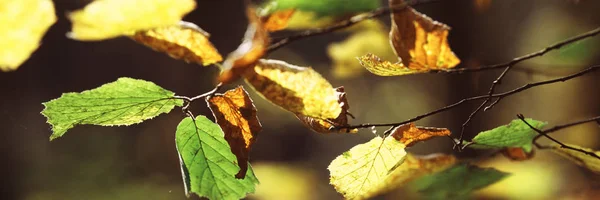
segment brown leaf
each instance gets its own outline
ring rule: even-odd
[[[403,143],[408,147],[411,146],[415,143],[420,141],[424,141],[436,136],[448,136],[452,133],[447,129],[443,128],[423,127],[419,127],[414,125],[414,123],[409,123],[400,126],[396,128],[396,129],[392,131],[392,136],[399,141]]]
[[[264,29],[270,32],[272,32],[282,30],[286,28],[289,20],[295,12],[295,9],[290,9],[286,10],[283,10],[274,12],[265,16],[262,16],[261,19]]]
[[[252,67],[258,60],[264,56],[266,50],[270,43],[268,32],[263,25],[259,17],[254,9],[250,6],[247,10],[247,14],[249,23],[242,42],[237,49],[229,54],[223,64],[221,73],[218,79],[220,82],[229,83],[239,79],[242,73],[247,69]]]
[[[342,109],[338,100],[339,99],[330,83],[310,67],[303,67],[295,66],[279,60],[272,60],[260,59],[254,67],[247,70],[243,75],[247,82],[266,99],[279,106],[293,113],[321,119],[337,118],[340,114]]]
[[[240,171],[236,174],[236,178],[241,179],[245,177],[248,167],[249,152],[252,144],[255,142],[257,134],[263,129],[259,121],[256,113],[257,111],[252,101],[242,86],[228,91],[224,94],[217,94],[206,100],[217,122],[225,134],[225,140],[229,143],[231,150],[236,156]]]
[[[531,151],[532,152],[527,153],[523,148],[520,147],[508,147],[502,150],[502,154],[507,158],[514,161],[522,161],[532,159],[535,153],[533,148]]]
[[[166,53],[170,56],[176,59],[182,59],[187,62],[194,62],[199,64],[205,66],[222,61],[222,57],[214,47],[212,43],[208,40],[209,34],[193,23],[181,21],[178,25],[169,26],[145,31],[136,32],[131,38],[136,41],[145,45],[157,51]]]
[[[350,113],[348,112],[349,106],[343,86],[335,88],[336,93],[338,97],[338,101],[342,110],[337,118],[324,120],[322,119],[310,117],[302,115],[296,115],[299,120],[307,126],[313,130],[319,133],[330,133],[334,132],[345,133],[355,133],[359,130],[355,129],[343,129],[333,130],[337,127],[348,126],[348,116]]]
[[[409,7],[402,11],[391,14],[392,22],[392,28],[390,32],[391,42],[394,49],[404,65],[412,69],[442,69],[451,68],[457,65],[460,61],[451,50],[448,43],[447,38],[450,28],[446,25],[433,20],[425,15]],[[395,6],[405,4],[404,0],[390,0],[390,6]]]

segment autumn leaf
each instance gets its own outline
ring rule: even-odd
[[[377,75],[386,76],[391,76],[422,73],[432,70],[441,70],[455,67],[460,61],[451,50],[448,43],[447,38],[450,28],[446,25],[439,22],[435,21],[411,8],[407,7],[406,9],[391,14],[392,22],[392,27],[390,33],[390,38],[392,46],[401,63],[392,63],[388,61],[384,61],[372,54],[368,54],[358,58],[361,64],[370,71]],[[406,4],[403,0],[390,0],[390,7],[398,6]]]
[[[376,137],[366,143],[358,145],[334,159],[328,167],[330,174],[330,182],[338,192],[348,199],[365,199],[374,195],[388,176],[389,172],[401,164],[407,154],[404,149],[405,145],[390,137],[384,139],[380,137]]]
[[[350,113],[348,112],[349,106],[343,86],[341,87],[335,88],[336,93],[338,97],[338,102],[342,109],[338,117],[334,119],[329,119],[325,120],[301,115],[296,115],[299,120],[307,126],[313,130],[319,133],[329,133],[333,132],[348,133],[355,133],[359,130],[355,129],[345,129],[345,128],[334,130],[334,128],[348,126],[348,116]]]
[[[242,86],[228,91],[224,94],[217,94],[207,99],[208,104],[212,111],[217,123],[221,128],[225,134],[225,139],[228,143],[232,152],[236,157],[240,170],[235,177],[239,179],[245,177],[248,166],[249,151],[253,143],[255,142],[257,134],[263,129],[259,121],[256,113],[257,111],[252,101]]]
[[[519,147],[507,147],[502,150],[502,154],[507,158],[514,161],[522,161],[531,159],[534,156],[535,152],[533,149],[529,152],[526,152],[523,148]]]
[[[270,32],[272,32],[282,30],[286,28],[290,19],[295,12],[295,9],[291,9],[287,10],[277,11],[264,16],[261,16],[261,19],[264,29]]]
[[[560,155],[572,161],[578,165],[583,167],[597,174],[600,174],[600,159],[597,158],[591,155],[588,155],[584,153],[570,149],[565,148],[561,148],[561,147],[556,145],[552,147],[552,152]],[[589,152],[593,152],[596,156],[600,156],[600,152],[596,151],[592,149],[582,147],[575,145],[570,144],[566,144],[566,145]]]
[[[448,129],[444,128],[422,127],[417,126],[413,123],[410,123],[399,126],[393,130],[391,135],[397,140],[403,143],[408,147],[409,147],[420,141],[424,141],[437,136],[448,136],[452,133]]]
[[[126,1],[118,0],[95,0],[84,8],[73,12],[68,15],[73,24],[72,30],[68,35],[69,37],[77,40],[86,41],[103,40],[118,37],[124,35],[131,35],[139,31],[147,30],[162,27],[177,25],[184,15],[190,12],[195,8],[196,4],[195,0],[130,0]]]
[[[532,129],[520,119],[516,119],[507,125],[501,126],[487,131],[481,132],[472,139],[472,143],[468,147],[472,148],[485,149],[495,148],[514,147],[520,147],[527,152],[531,152],[533,148],[532,147],[534,137],[539,134]],[[539,121],[528,118],[525,120],[534,127],[539,129],[543,127],[548,123]]]
[[[247,10],[247,14],[249,23],[242,42],[239,47],[228,55],[222,66],[222,70],[218,80],[224,83],[229,83],[239,79],[242,73],[253,66],[258,60],[264,56],[266,50],[270,44],[270,40],[267,29],[266,30],[255,10],[251,6]]]
[[[510,174],[491,168],[482,168],[464,163],[460,163],[444,170],[439,172],[424,176],[408,184],[411,190],[419,192],[425,199],[469,199],[470,194],[474,191],[483,188],[499,181],[507,177]]]
[[[55,23],[57,19],[55,13],[54,6],[51,0],[24,0],[12,1],[0,1],[0,39],[0,70],[5,71],[9,71],[16,70],[22,63],[26,61],[39,46],[42,38],[51,25]]]
[[[145,45],[157,51],[166,53],[170,56],[176,59],[182,59],[187,62],[194,62],[205,66],[222,61],[223,59],[210,41],[208,40],[209,34],[193,23],[181,21],[178,25],[174,25],[136,32],[131,38],[136,41]]]
[[[247,82],[266,99],[288,111],[293,113],[315,118],[326,119],[337,118],[342,111],[338,97],[331,84],[318,73],[311,68],[295,66],[282,61],[261,59],[257,63],[254,67],[247,71],[243,75]]]

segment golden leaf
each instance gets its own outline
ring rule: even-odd
[[[131,35],[138,31],[148,30],[160,27],[175,25],[181,20],[184,15],[190,12],[195,8],[196,4],[195,0],[129,0],[125,1],[119,0],[95,0],[84,8],[73,12],[68,15],[73,24],[72,31],[67,35],[71,38],[84,41],[104,40],[124,35]]]
[[[337,127],[348,126],[348,116],[350,113],[348,112],[349,106],[343,86],[341,87],[335,88],[336,93],[338,97],[338,102],[342,109],[338,117],[334,119],[329,119],[325,120],[301,115],[296,115],[298,119],[311,129],[319,133],[329,133],[333,132],[346,133],[355,133],[359,131],[356,129],[343,129],[333,130]]]
[[[389,175],[391,171],[402,163],[407,154],[404,149],[405,145],[390,137],[384,139],[380,137],[376,137],[366,143],[358,145],[334,159],[328,167],[330,174],[330,184],[334,186],[336,190],[348,199],[365,199],[371,197],[378,192],[385,180]]]
[[[166,53],[170,56],[176,59],[182,59],[187,62],[194,62],[205,66],[222,61],[223,59],[210,41],[208,40],[209,34],[193,23],[181,21],[178,25],[175,25],[137,32],[131,38],[138,42],[143,44],[157,51]]]
[[[229,54],[223,64],[221,73],[218,79],[220,82],[229,83],[239,79],[241,74],[246,70],[252,67],[259,59],[263,57],[270,43],[268,32],[263,26],[261,21],[252,7],[247,8],[247,14],[249,23],[242,42],[237,49]]]
[[[338,98],[330,83],[310,67],[306,68],[292,65],[282,61],[261,59],[255,66],[243,74],[249,84],[264,97],[273,103],[293,113],[315,118],[326,119],[337,118],[342,111]]]
[[[261,20],[263,24],[264,29],[267,31],[272,32],[282,30],[286,28],[290,19],[295,12],[295,9],[288,9],[290,10],[285,10],[277,11],[265,16],[261,17]]]
[[[437,22],[409,7],[399,12],[391,13],[392,23],[392,27],[390,33],[390,39],[393,49],[400,60],[400,63],[394,63],[380,60],[376,55],[368,54],[358,58],[361,64],[370,71],[377,75],[386,76],[392,76],[422,73],[432,70],[442,70],[452,68],[461,62],[452,51],[449,46],[447,39],[450,29],[447,25]],[[390,0],[390,6],[392,7],[405,4],[404,0]]]
[[[225,139],[228,143],[231,149],[232,153],[236,156],[238,165],[240,166],[240,171],[236,174],[236,178],[241,179],[245,177],[248,167],[249,152],[252,145],[255,142],[257,134],[263,129],[259,121],[256,113],[257,111],[252,101],[242,86],[237,87],[222,94],[217,94],[207,99],[208,104],[217,122],[225,134]]]
[[[502,154],[507,158],[514,161],[522,161],[531,159],[534,156],[535,152],[533,148],[531,151],[532,152],[526,152],[523,148],[519,147],[507,147],[502,150]]]
[[[403,143],[408,147],[414,145],[414,143],[427,140],[433,137],[440,136],[448,136],[452,133],[447,129],[443,128],[423,127],[419,127],[414,125],[414,123],[408,123],[398,127],[393,130],[391,135],[399,141]]]
[[[590,155],[585,154],[581,152],[565,148],[561,148],[560,146],[553,146],[552,151],[572,161],[578,165],[582,166],[595,173],[600,174],[600,159],[597,158]],[[567,145],[579,149],[594,153],[595,155],[600,156],[600,152],[587,148],[582,147],[575,145],[570,144],[565,144]]]
[[[39,46],[40,41],[50,26],[56,22],[56,17],[54,7],[51,0],[20,0],[16,1],[1,1],[0,4],[0,64],[0,70],[5,71],[9,71],[16,70],[21,64],[27,60],[30,56]]]

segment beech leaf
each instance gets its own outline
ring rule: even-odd
[[[486,149],[491,148],[518,147],[523,148],[527,153],[532,151],[533,138],[539,134],[536,131],[530,128],[529,126],[519,119],[514,119],[516,120],[512,120],[510,124],[498,127],[487,131],[481,132],[471,140],[473,144],[467,146],[473,148],[482,148]],[[540,129],[548,123],[527,118],[526,121],[534,127]]]
[[[39,46],[42,38],[51,25],[55,23],[57,19],[55,13],[54,6],[51,0],[9,0],[0,2],[0,71],[9,71],[16,70],[22,63],[26,61]]]
[[[338,97],[338,101],[340,105],[342,110],[337,118],[327,119],[326,120],[302,115],[296,115],[299,120],[307,126],[313,130],[319,133],[329,133],[333,132],[348,133],[354,133],[358,132],[358,129],[333,129],[335,128],[344,126],[348,126],[348,116],[350,113],[348,112],[349,106],[343,86],[341,87],[335,88],[336,93]]]
[[[249,167],[245,176],[243,179],[238,179],[233,176],[240,170],[237,163],[235,155],[230,151],[228,143],[224,140],[224,135],[219,126],[204,116],[198,116],[194,119],[188,117],[182,120],[177,128],[176,135],[176,144],[179,155],[186,194],[194,193],[201,197],[206,197],[210,199],[240,199],[255,191],[255,185],[259,183],[253,172],[251,167]]]
[[[48,123],[52,125],[53,133],[50,138],[52,140],[62,136],[69,129],[81,124],[89,124],[106,126],[125,125],[129,125],[139,123],[145,120],[153,118],[163,113],[168,113],[176,106],[181,106],[184,101],[174,98],[174,93],[164,89],[151,82],[129,78],[119,78],[117,81],[103,85],[95,89],[84,91],[80,93],[65,93],[59,98],[43,103],[45,107],[41,113],[48,118]]]
[[[584,153],[570,149],[564,148],[559,147],[561,146],[553,146],[552,149],[553,152],[562,156],[570,160],[578,165],[583,167],[597,174],[600,174],[600,159]],[[575,145],[570,144],[566,144],[566,145],[589,152],[592,152],[598,156],[600,156],[600,152],[594,150],[589,148],[586,148]]]
[[[223,94],[217,94],[207,99],[208,104],[217,122],[225,134],[225,139],[228,143],[231,149],[231,152],[236,156],[240,171],[236,174],[236,178],[241,178],[245,177],[248,166],[249,152],[252,145],[255,142],[257,134],[263,129],[256,114],[257,111],[252,101],[242,86],[238,87],[228,91]]]
[[[342,107],[338,101],[338,96],[329,82],[310,67],[306,68],[292,65],[282,61],[260,59],[254,67],[244,73],[247,82],[264,97],[273,103],[293,113],[315,118],[326,119],[330,119],[337,118],[342,111]]]
[[[262,16],[261,15],[261,19],[264,29],[270,32],[272,32],[282,30],[286,28],[290,19],[295,12],[295,9],[290,9],[286,10],[276,11],[275,12]]]
[[[136,41],[149,47],[157,51],[166,53],[170,56],[176,59],[182,59],[187,62],[193,62],[205,66],[219,62],[223,60],[222,56],[218,52],[210,41],[208,40],[209,34],[193,23],[181,21],[178,25],[174,25],[136,32],[131,38]]]
[[[190,12],[195,8],[196,4],[195,0],[129,0],[125,1],[119,0],[95,0],[80,10],[75,11],[67,15],[73,24],[72,30],[68,35],[70,38],[83,41],[88,41],[103,40],[118,37],[124,35],[131,35],[138,31],[146,30],[174,25],[177,25],[184,15]]]
[[[448,136],[452,133],[448,129],[444,128],[423,127],[417,126],[413,123],[409,123],[399,126],[393,130],[391,135],[399,141],[403,143],[408,147],[413,146],[416,142],[428,140],[433,137]]]

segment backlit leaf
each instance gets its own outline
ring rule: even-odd
[[[448,136],[452,133],[448,129],[444,128],[423,127],[415,126],[414,123],[409,123],[398,127],[392,131],[392,136],[399,141],[403,143],[408,147],[409,147],[420,141],[424,141],[437,136]]]
[[[447,39],[450,29],[447,25],[437,22],[409,7],[399,12],[391,13],[392,23],[392,27],[390,33],[390,38],[392,46],[396,54],[400,59],[400,63],[392,63],[388,61],[382,61],[376,55],[368,54],[358,58],[361,64],[370,71],[378,75],[385,76],[393,76],[427,72],[432,69],[441,70],[455,67],[460,61],[455,55],[450,48]],[[390,0],[390,7],[399,6],[405,4],[404,0]]]
[[[380,137],[375,137],[369,142],[355,146],[332,161],[328,168],[330,172],[330,182],[338,192],[348,199],[365,199],[370,197],[379,192],[380,189],[392,170],[401,165],[407,153],[404,145],[396,140],[392,137],[388,137],[384,139]]]
[[[355,133],[359,130],[355,129],[341,129],[333,130],[337,127],[348,126],[348,115],[350,115],[348,111],[349,106],[343,86],[341,87],[335,88],[336,93],[338,97],[338,101],[342,109],[338,117],[333,119],[329,119],[325,120],[301,115],[296,115],[298,119],[311,129],[319,133],[329,133],[333,132],[348,133]]]
[[[271,6],[273,11],[293,9],[315,13],[318,17],[327,16],[333,16],[346,15],[351,13],[366,12],[380,7],[380,0],[352,0],[352,2],[336,0],[321,0],[317,1],[295,0],[272,0],[268,2],[267,6]]]
[[[485,187],[501,180],[509,175],[508,173],[501,172],[492,168],[481,168],[463,163],[434,174],[424,176],[410,183],[409,184],[411,189],[417,191],[424,197],[428,199],[469,199],[469,195],[474,191]]]
[[[207,100],[209,106],[217,122],[225,134],[225,139],[228,143],[231,149],[231,152],[236,156],[240,171],[236,174],[236,178],[241,178],[245,177],[248,166],[249,151],[253,143],[255,142],[257,134],[263,129],[256,114],[257,111],[252,101],[242,86],[238,87],[228,91],[224,94],[217,94]]]
[[[50,138],[51,140],[62,136],[67,130],[72,128],[76,125],[85,124],[89,124],[106,126],[123,125],[129,125],[139,123],[145,120],[153,118],[163,113],[168,113],[176,106],[181,106],[184,101],[174,98],[174,93],[164,89],[151,82],[129,78],[119,78],[117,81],[103,85],[98,88],[77,93],[65,93],[59,98],[43,103],[45,108],[41,113],[48,118],[48,123],[52,125],[53,133]]]
[[[267,31],[272,32],[282,30],[286,28],[288,24],[288,22],[294,13],[296,9],[291,9],[287,10],[277,11],[261,17],[261,20],[263,24],[263,26]]]
[[[531,129],[529,126],[519,119],[514,119],[510,124],[498,127],[487,131],[481,132],[476,136],[472,140],[473,144],[468,147],[475,148],[494,148],[515,147],[519,147],[523,148],[527,152],[532,152],[532,144],[534,137],[538,135],[538,133]],[[534,127],[540,129],[546,125],[546,122],[539,121],[528,118],[525,120]]]
[[[136,33],[134,32],[175,25],[177,25],[184,15],[195,9],[196,3],[194,0],[129,0],[125,1],[119,0],[95,0],[84,8],[73,12],[68,15],[73,24],[72,31],[68,35],[69,37],[77,40],[88,41],[108,39],[124,35],[130,35]]]
[[[210,41],[208,40],[209,34],[194,24],[193,23],[181,21],[178,25],[174,25],[137,32],[131,38],[138,42],[143,44],[157,51],[166,53],[170,56],[176,59],[182,59],[188,62],[193,62],[205,66],[222,61],[223,59]]]
[[[293,113],[315,118],[326,119],[330,119],[337,118],[342,111],[338,97],[330,83],[310,67],[306,68],[292,65],[282,61],[261,59],[257,63],[254,67],[244,73],[247,82],[264,97],[273,103]]]
[[[56,22],[56,17],[53,4],[51,0],[5,0],[0,2],[0,71],[9,71],[16,70],[21,64],[27,60],[30,56],[39,46],[40,41],[50,26]]]
[[[578,165],[584,167],[593,172],[600,175],[600,159],[597,158],[590,155],[585,154],[581,152],[565,148],[561,148],[560,146],[553,146],[552,151],[572,161]],[[590,152],[592,152],[598,156],[600,156],[600,152],[587,148],[582,147],[575,145],[569,144],[565,144],[572,147]]]
[[[210,199],[240,199],[255,191],[255,186],[258,182],[250,166],[244,179],[238,179],[233,176],[241,169],[237,165],[235,155],[230,151],[229,146],[220,127],[204,116],[197,116],[195,120],[189,117],[182,120],[177,128],[176,135],[176,144],[180,159],[182,172],[186,194],[194,193],[201,197],[206,197]]]
[[[247,14],[249,22],[242,42],[235,51],[231,52],[223,63],[222,67],[222,71],[218,79],[220,82],[229,83],[239,79],[242,73],[253,66],[259,59],[263,57],[270,43],[268,32],[263,25],[255,10],[251,6],[247,10]]]

